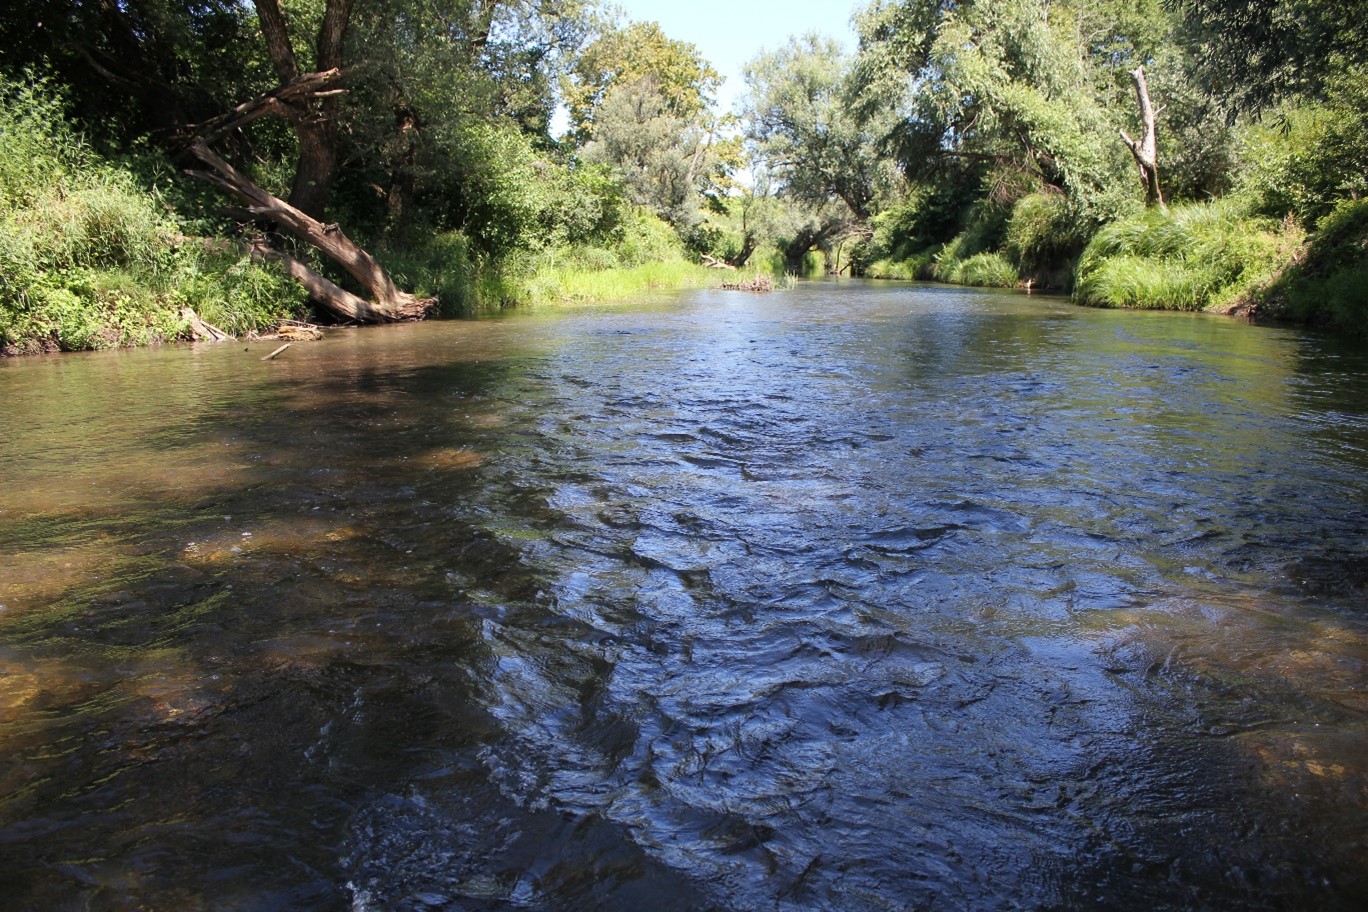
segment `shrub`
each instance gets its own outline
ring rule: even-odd
[[[1272,281],[1248,296],[1263,312],[1273,317],[1321,323],[1340,327],[1358,336],[1368,336],[1368,200],[1344,200],[1322,220],[1317,233],[1312,236],[1302,256]]]
[[[1060,193],[1034,193],[1023,197],[1014,205],[1006,227],[1003,252],[1016,264],[1021,273],[1038,277],[1046,274],[1065,271],[1086,245],[1085,222]]]
[[[1249,215],[1239,200],[1229,198],[1216,202],[1175,206],[1168,214],[1155,209],[1106,225],[1088,244],[1079,263],[1074,294],[1078,302],[1097,306],[1195,310],[1221,307],[1274,274],[1300,240],[1300,232],[1290,224],[1282,225]]]
[[[213,251],[203,241],[187,237],[156,195],[142,188],[130,173],[98,159],[64,121],[59,100],[42,80],[20,85],[0,81],[0,346],[11,352],[58,348],[71,350],[142,344],[181,337],[188,330],[180,310],[188,305],[207,321],[233,333],[259,329],[303,307],[302,290],[275,270],[251,264],[243,256]]]

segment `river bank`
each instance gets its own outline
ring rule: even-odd
[[[1100,227],[1092,236],[1058,243],[1059,236],[1025,239],[1009,225],[1003,244],[983,250],[969,237],[904,256],[879,259],[865,266],[870,278],[939,281],[957,285],[1060,291],[1081,305],[1122,309],[1202,311],[1270,323],[1299,323],[1333,328],[1357,337],[1368,337],[1368,200],[1344,200],[1323,218],[1316,231],[1308,234],[1293,220],[1278,221],[1256,215],[1238,198],[1142,212]]]

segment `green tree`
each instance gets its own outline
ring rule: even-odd
[[[574,141],[581,143],[590,139],[599,108],[614,88],[650,79],[668,114],[699,125],[709,119],[722,78],[692,44],[668,38],[656,22],[632,22],[623,27],[611,23],[600,27],[600,34],[586,45],[575,61],[563,83],[564,99],[569,111]]]
[[[888,188],[890,173],[875,144],[876,133],[889,125],[873,120],[856,118],[849,79],[850,61],[836,41],[813,34],[793,39],[778,51],[761,54],[745,68],[748,89],[743,116],[756,154],[790,197],[820,208],[833,198],[842,201],[856,221],[865,222],[874,210],[878,196]]]
[[[683,229],[698,223],[700,194],[708,185],[716,159],[714,153],[715,127],[706,129],[672,111],[668,100],[654,80],[648,77],[614,86],[600,103],[592,129],[592,139],[581,151],[585,161],[609,164],[616,169],[635,203],[646,206],[677,227]]]
[[[1368,60],[1368,4],[1361,0],[1171,0],[1183,16],[1196,46],[1193,58],[1212,96],[1220,99],[1230,111],[1258,111],[1279,99],[1295,96],[1322,97],[1330,81],[1347,66]]]

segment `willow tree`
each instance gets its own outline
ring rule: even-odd
[[[721,78],[693,44],[669,38],[656,22],[632,22],[625,25],[610,22],[599,26],[599,34],[585,46],[566,75],[562,90],[569,111],[574,140],[582,143],[592,138],[594,121],[600,107],[614,89],[649,81],[662,102],[664,112],[699,127],[708,119]]]

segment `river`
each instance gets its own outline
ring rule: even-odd
[[[0,908],[20,910],[408,910],[1363,909],[1368,886],[1368,355],[1329,336],[1190,315],[1081,310],[1059,300],[941,287],[825,281],[767,295],[705,291],[608,308],[337,332],[263,363],[273,344],[192,346],[0,361]]]

